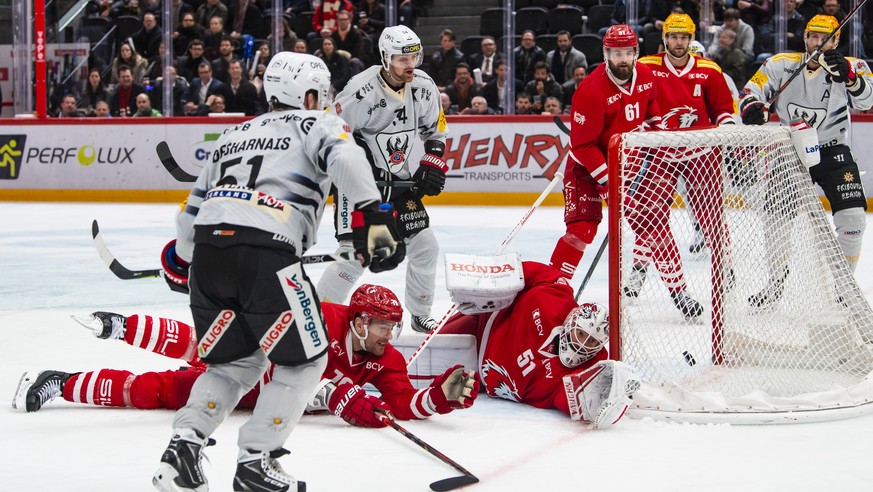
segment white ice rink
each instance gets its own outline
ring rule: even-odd
[[[157,268],[160,249],[174,234],[174,205],[64,204],[1,203],[0,224],[0,328],[3,333],[0,366],[0,491],[149,491],[151,477],[170,436],[173,412],[89,407],[57,399],[35,414],[12,411],[10,404],[19,376],[26,370],[56,369],[71,372],[110,368],[138,371],[175,369],[180,364],[117,342],[98,340],[68,317],[98,310],[154,314],[190,320],[185,297],[170,291],[161,279],[119,280],[99,260],[90,237],[91,220],[98,219],[110,250],[130,269]],[[873,489],[873,416],[826,423],[767,426],[695,425],[624,419],[609,431],[590,431],[557,411],[540,410],[482,396],[471,409],[402,425],[476,474],[482,481],[464,490],[475,491],[860,491]],[[454,469],[432,457],[394,431],[353,428],[332,415],[304,416],[286,445],[292,454],[280,460],[287,471],[307,482],[309,491],[426,491],[430,482],[459,474]],[[430,207],[431,222],[444,252],[492,253],[524,212],[524,208],[476,208]],[[509,247],[525,259],[547,261],[556,240],[563,232],[560,208],[541,208]],[[235,412],[213,436],[219,443],[207,451],[206,471],[213,491],[230,491],[235,466],[237,429],[247,417],[247,412]],[[857,277],[868,300],[873,294],[873,238],[867,237]],[[586,299],[606,303],[606,257],[586,290]],[[402,270],[365,278],[391,287],[403,299]],[[439,318],[450,306],[440,263],[434,314]],[[325,222],[313,252],[333,251],[332,226]],[[578,285],[593,256],[592,251],[584,259],[573,285]],[[315,279],[324,267],[306,268]]]

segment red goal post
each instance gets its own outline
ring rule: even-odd
[[[787,128],[732,126],[693,131],[629,133],[613,137],[609,151],[609,189],[611,357],[629,363],[645,382],[635,398],[630,414],[682,421],[755,423],[837,419],[873,411],[873,311],[849,270],[806,169],[797,157]],[[681,292],[701,305],[702,314],[679,310],[670,293]],[[696,239],[693,216],[707,234],[706,249],[693,255],[688,248]],[[640,267],[646,268],[641,282]]]

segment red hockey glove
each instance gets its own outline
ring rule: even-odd
[[[405,259],[405,242],[400,238],[397,228],[395,219],[396,213],[389,203],[378,205],[374,203],[352,213],[353,243],[356,257],[364,267],[368,266],[372,272],[377,273],[394,269]]]
[[[366,393],[360,386],[346,383],[338,386],[332,393],[328,406],[331,411],[351,425],[365,427],[378,428],[387,426],[374,411],[377,407],[390,415],[390,409],[382,400]]]
[[[822,66],[831,76],[833,82],[844,83],[847,85],[854,85],[857,79],[857,74],[854,68],[845,58],[841,53],[836,50],[828,50],[819,56],[819,61]]]
[[[176,255],[175,245],[177,240],[173,239],[164,248],[161,255],[161,263],[164,273],[164,277],[171,290],[185,294],[189,294],[188,280],[189,282],[189,264]]]
[[[412,179],[417,183],[419,192],[423,195],[434,196],[439,195],[443,189],[445,184],[448,167],[444,160],[438,156],[433,154],[425,154],[422,158],[418,167]]]
[[[429,394],[431,402],[438,413],[445,414],[457,409],[468,408],[472,406],[479,392],[480,384],[475,371],[465,372],[463,365],[457,365],[450,368],[440,376],[436,378],[430,386]]]

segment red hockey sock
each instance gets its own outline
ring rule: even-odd
[[[195,366],[202,365],[196,352],[196,335],[193,327],[181,322],[165,318],[157,318],[150,316],[131,315],[127,319],[127,325],[125,335],[125,341],[130,345],[168,357],[183,360]]]
[[[105,369],[97,371],[80,373],[71,376],[65,384],[63,390],[63,397],[66,401],[93,405],[122,407],[131,405],[128,398],[126,389],[133,381],[134,375],[127,371]]]

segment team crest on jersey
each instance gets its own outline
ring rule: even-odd
[[[698,121],[699,117],[696,113],[696,109],[687,105],[673,108],[663,116],[662,122],[668,129],[688,128],[694,125]]]
[[[376,140],[389,171],[394,174],[400,171],[404,166],[412,144],[415,130],[410,130],[396,133],[381,133],[376,136]]]
[[[789,103],[787,107],[788,111],[788,121],[794,121],[799,118],[803,119],[809,126],[816,129],[821,127],[827,114],[827,110],[823,108],[812,108],[801,106],[795,103]]]
[[[489,360],[485,360],[481,369],[481,377],[487,392],[489,396],[501,398],[517,402],[521,401],[517,386],[508,373],[505,368]]]

